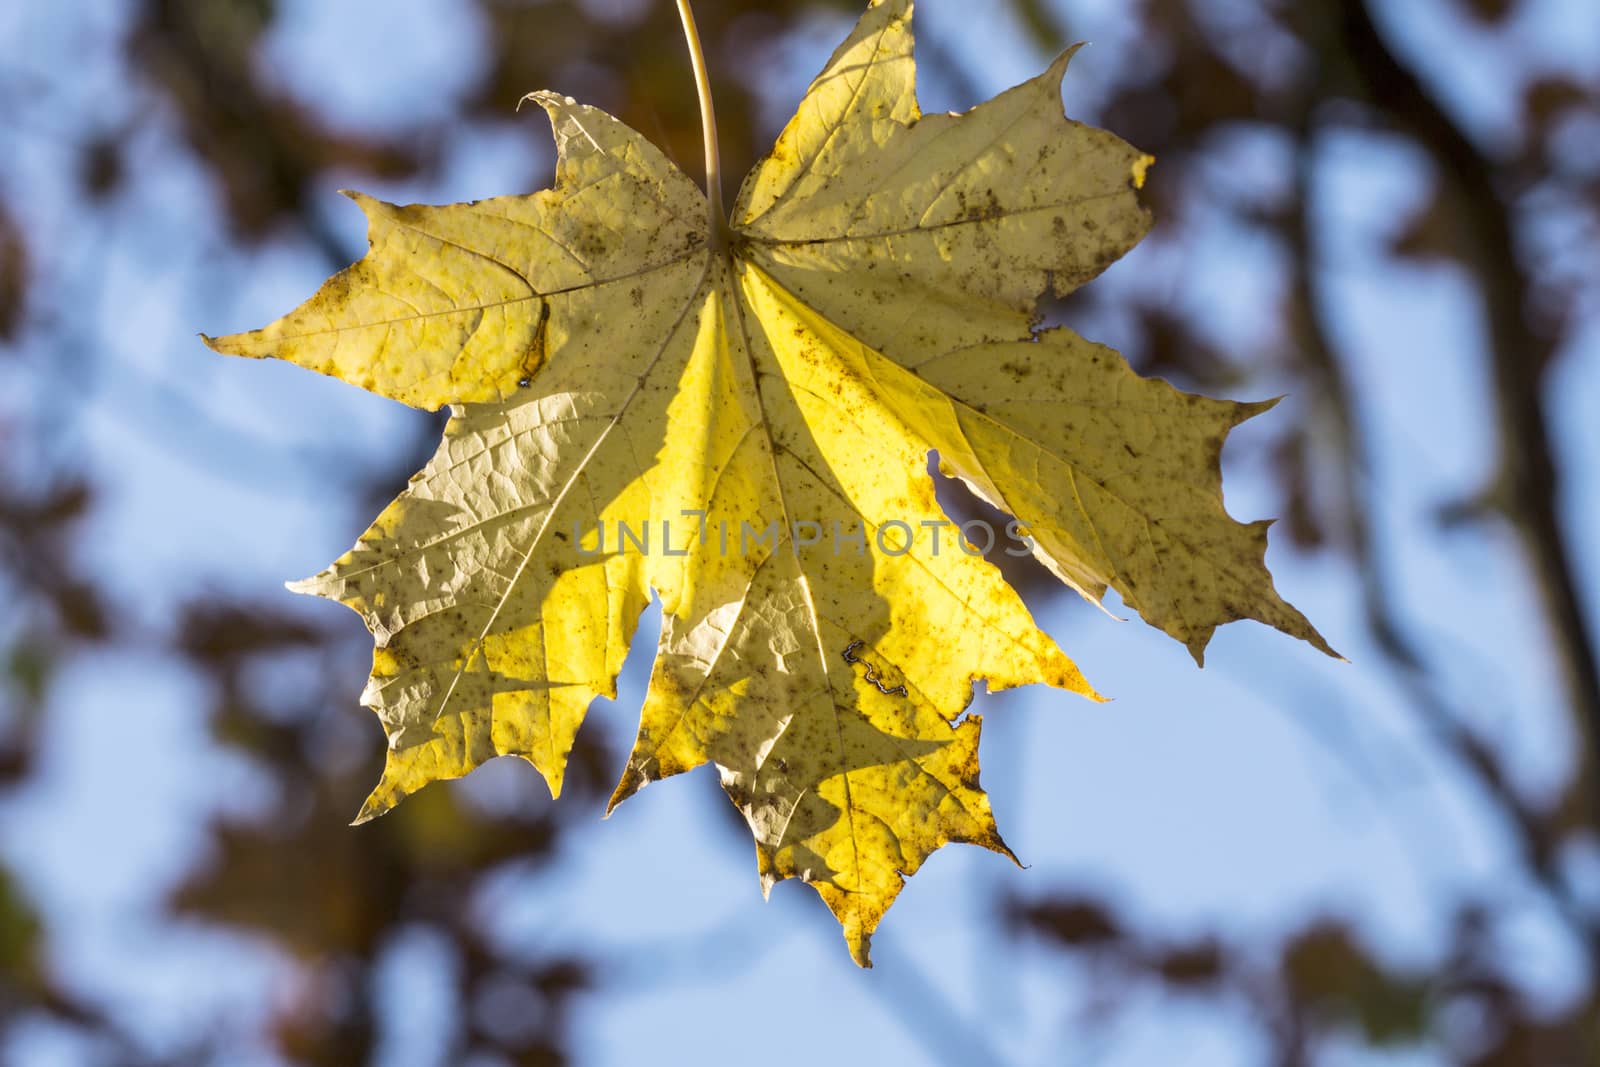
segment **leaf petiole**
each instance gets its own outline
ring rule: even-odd
[[[720,155],[713,100],[704,53],[689,0],[676,0],[689,51],[694,73],[701,112],[706,170],[706,190],[709,207],[709,219],[712,248],[719,250],[727,246],[728,222],[723,203]]]

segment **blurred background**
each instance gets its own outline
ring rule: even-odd
[[[384,744],[376,718],[358,705],[371,645],[355,614],[281,590],[340,554],[435,446],[440,420],[291,367],[217,358],[196,339],[266,323],[365,250],[362,215],[335,191],[350,185],[395,201],[449,202],[540,188],[554,165],[546,119],[513,106],[525,91],[551,87],[620,114],[700,179],[698,112],[673,6],[666,0],[84,0],[0,4],[0,1064],[483,1067],[711,1062],[1003,1065],[1597,1065],[1600,1061],[1600,682],[1594,629],[1600,593],[1600,190],[1600,18],[1585,0],[920,0],[918,50],[924,108],[960,110],[1036,73],[1067,43],[1089,41],[1066,77],[1066,107],[1159,157],[1146,192],[1159,224],[1143,245],[1049,317],[1122,349],[1139,369],[1218,396],[1290,399],[1237,432],[1226,455],[1228,508],[1241,519],[1280,515],[1269,558],[1280,587],[1352,661],[1343,665],[1249,623],[1221,630],[1204,671],[1155,630],[1111,620],[1030,570],[1012,570],[1037,615],[1113,704],[1030,690],[985,698],[984,783],[1024,870],[979,850],[946,848],[912,882],[875,940],[875,971],[858,972],[816,895],[790,882],[762,904],[748,833],[708,769],[659,785],[600,820],[635,727],[654,636],[643,627],[617,702],[593,710],[559,805],[520,761],[500,761],[358,830],[346,825],[377,776]],[[733,175],[761,155],[862,2],[697,0]]]

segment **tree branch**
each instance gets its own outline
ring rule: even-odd
[[[1584,741],[1576,777],[1582,808],[1595,820],[1600,806],[1594,785],[1595,768],[1600,762],[1600,665],[1572,566],[1571,553],[1559,516],[1560,483],[1541,386],[1556,349],[1551,339],[1534,331],[1527,316],[1533,280],[1519,260],[1507,192],[1496,187],[1495,177],[1505,166],[1473,142],[1388,46],[1371,15],[1372,0],[1344,0],[1339,32],[1353,71],[1368,101],[1433,157],[1453,201],[1468,268],[1478,277],[1486,316],[1500,434],[1501,462],[1498,497],[1523,546],[1550,629],[1551,647],[1562,673],[1576,729]]]

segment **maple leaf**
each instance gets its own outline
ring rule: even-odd
[[[763,887],[796,876],[817,888],[864,966],[871,933],[909,875],[945,842],[971,842],[1008,855],[978,781],[979,716],[964,715],[979,679],[995,690],[1035,683],[1096,695],[994,567],[944,523],[926,458],[1022,524],[1036,556],[1068,585],[1097,602],[1106,589],[1200,656],[1218,624],[1253,617],[1332,652],[1303,616],[1277,596],[1264,563],[1267,523],[1235,524],[1222,508],[1219,455],[1229,429],[1267,407],[1194,397],[1133,373],[1117,354],[1062,329],[1034,329],[1040,295],[1068,293],[1124,254],[1149,227],[1136,193],[1150,160],[1111,134],[1066,120],[1059,93],[1070,51],[1042,75],[962,115],[922,115],[916,105],[909,0],[874,2],[810,88],[770,155],[748,176],[725,228],[700,190],[643,137],[603,112],[545,92],[532,96],[551,116],[560,155],[554,188],[531,195],[439,207],[391,205],[356,195],[370,222],[370,251],[295,311],[261,331],[207,341],[222,353],[283,358],[421,408],[452,407],[441,449],[341,560],[293,589],[342,601],[360,613],[376,639],[373,672],[362,701],[376,710],[390,738],[386,769],[358,818],[373,818],[428,782],[457,777],[498,754],[531,760],[556,794],[577,728],[595,697],[609,696],[652,589],[662,601],[664,623],[637,739],[611,806],[650,782],[711,762],[754,833]]]

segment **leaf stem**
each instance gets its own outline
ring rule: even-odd
[[[700,105],[705,153],[706,179],[706,190],[709,207],[710,238],[714,250],[726,248],[729,228],[723,201],[720,153],[713,100],[704,53],[689,0],[676,0],[691,58]]]

